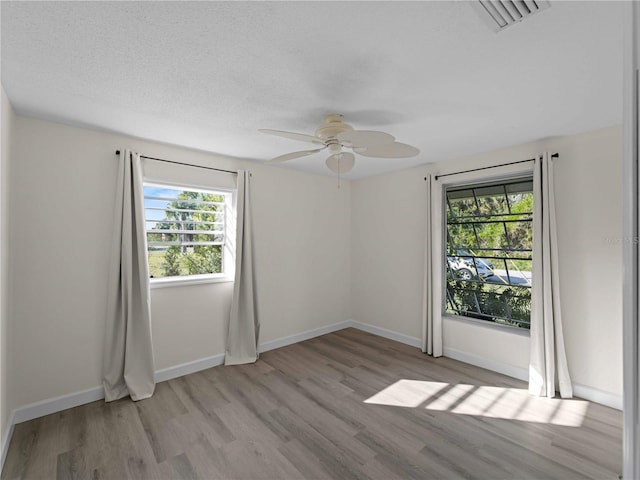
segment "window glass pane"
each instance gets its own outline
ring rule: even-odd
[[[492,249],[496,248],[501,249],[508,249],[509,245],[504,227],[504,223],[500,222],[482,222],[475,225],[478,238],[478,247],[485,249]]]
[[[147,240],[149,243],[156,242],[161,242],[159,243],[168,242],[179,242],[180,238],[178,234],[174,234],[167,232],[157,233],[153,233],[147,232]]]
[[[507,230],[509,243],[510,248],[514,250],[532,250],[532,240],[533,238],[531,225],[531,221],[512,221],[514,222],[504,223]]]
[[[530,181],[518,182],[511,183],[509,184],[505,184],[505,187],[508,194],[515,193],[521,193],[530,194],[533,189],[533,183],[530,179]]]
[[[449,238],[452,246],[459,248],[474,248],[478,246],[474,229],[472,224],[450,224],[448,227]]]
[[[504,185],[495,185],[497,186],[484,187],[475,189],[476,198],[478,203],[479,211],[479,215],[494,215],[509,214],[509,205],[504,194]]]
[[[477,207],[473,196],[473,192],[470,188],[469,190],[464,190],[454,191],[447,195],[448,205],[448,216],[453,217],[463,217],[471,215],[477,215]]]
[[[445,271],[446,279],[446,312],[507,325],[529,328],[532,260],[532,216],[533,206],[532,181],[528,179],[509,182],[461,187],[446,191],[447,207],[447,235]]]
[[[519,192],[521,193],[508,194],[509,203],[511,207],[511,213],[526,213],[533,214],[533,196],[532,192]]]
[[[222,192],[186,189],[170,186],[144,185],[145,203],[145,224],[147,233],[148,253],[150,276],[154,278],[219,273],[223,273],[223,259],[226,234],[225,212],[229,207],[230,195]]]
[[[192,275],[214,273],[220,273],[222,270],[222,246],[218,245],[212,246],[195,246],[187,247],[173,246],[155,249],[150,247],[148,256],[150,277],[155,278]]]

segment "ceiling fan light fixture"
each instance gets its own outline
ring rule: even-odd
[[[341,152],[342,146],[340,143],[336,142],[332,142],[328,144],[328,148],[329,150],[332,154],[336,154]]]
[[[335,154],[327,158],[326,162],[326,166],[333,172],[337,174],[342,174],[347,173],[352,170],[355,164],[355,157],[352,153],[348,152],[341,153]]]

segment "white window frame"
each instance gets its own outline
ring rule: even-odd
[[[224,195],[225,199],[225,238],[222,255],[222,272],[220,273],[174,276],[167,277],[149,278],[151,289],[159,288],[225,282],[233,282],[235,275],[235,247],[236,225],[236,211],[237,191],[232,189],[190,184],[152,179],[145,179],[142,187],[167,188]],[[145,236],[146,234],[146,210],[145,212]],[[147,247],[147,262],[148,260],[148,245]]]
[[[500,324],[493,322],[457,315],[446,312],[446,269],[444,260],[446,251],[446,188],[493,182],[508,181],[514,179],[533,176],[533,160],[529,163],[523,163],[498,166],[486,165],[491,169],[487,171],[452,174],[446,171],[438,172],[435,176],[444,175],[434,182],[430,198],[433,217],[432,243],[433,247],[431,258],[433,271],[438,272],[433,278],[434,282],[433,299],[436,308],[432,311],[434,315],[434,322],[438,323],[438,318],[457,321],[484,328],[498,330],[528,337],[530,336],[530,329]],[[534,256],[538,247],[534,243]],[[531,153],[530,158],[534,157],[536,153]],[[511,157],[503,161],[513,160]]]
[[[448,263],[449,254],[447,251],[447,233],[449,225],[447,211],[447,192],[461,188],[468,189],[475,189],[497,185],[501,186],[507,184],[523,182],[533,182],[532,174],[523,176],[513,176],[510,178],[505,178],[498,180],[494,180],[466,183],[457,183],[454,185],[447,185],[442,189],[445,197],[443,201],[443,218],[444,240],[443,251],[445,255],[445,259],[443,259],[443,263],[445,270],[445,278],[443,282],[445,301],[443,316],[451,316],[457,319],[474,320],[480,322],[492,324],[499,327],[514,328],[518,330],[530,331],[530,328],[513,325],[504,324],[493,320],[477,319],[471,316],[459,315],[453,312],[447,311],[447,304],[446,300],[447,290],[447,285],[446,270]],[[473,267],[477,272],[477,265]],[[531,215],[534,215],[532,210]],[[533,254],[533,247],[531,252]],[[507,266],[507,272],[509,271]]]

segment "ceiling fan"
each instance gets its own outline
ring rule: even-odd
[[[324,117],[322,125],[316,130],[315,135],[311,135],[270,129],[259,129],[260,132],[314,144],[321,147],[312,150],[298,151],[278,156],[264,163],[270,164],[279,163],[314,154],[327,148],[331,154],[326,160],[327,167],[336,174],[348,173],[355,166],[355,154],[342,149],[349,148],[354,152],[363,156],[381,158],[402,158],[415,156],[420,152],[417,148],[403,143],[397,142],[393,136],[385,132],[366,130],[357,130],[345,123],[341,114],[329,114]]]

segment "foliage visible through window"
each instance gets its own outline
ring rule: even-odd
[[[508,182],[450,188],[446,190],[447,235],[446,288],[446,312],[524,328],[530,327],[531,294],[533,197],[531,179]]]
[[[227,228],[226,219],[231,197],[229,192],[190,190],[171,186],[144,184],[144,199],[149,269],[151,278],[224,273],[224,249],[227,238],[226,232]]]

